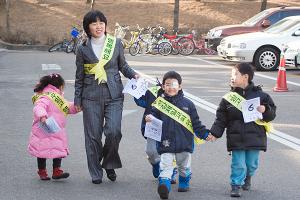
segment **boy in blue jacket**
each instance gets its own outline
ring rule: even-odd
[[[149,88],[143,96],[138,99],[134,98],[135,103],[139,106],[145,109],[142,120],[141,125],[141,132],[144,137],[145,126],[146,122],[145,121],[145,116],[149,114],[151,114],[151,108],[152,108],[151,104],[155,101],[157,97],[162,95],[164,91],[163,90],[159,81],[157,79],[157,85]],[[152,166],[152,173],[155,178],[158,178],[160,172],[159,167],[160,160],[160,156],[157,151],[158,142],[150,138],[146,138],[146,152],[148,159],[148,160]],[[172,175],[171,182],[172,184],[176,184],[176,180],[177,168],[175,167]]]
[[[156,99],[152,106],[151,115],[147,115],[145,118],[146,122],[151,122],[153,116],[163,121],[161,141],[158,146],[158,152],[161,156],[159,181],[158,190],[161,199],[168,199],[169,194],[171,187],[171,178],[173,170],[173,160],[176,159],[176,163],[178,167],[179,175],[179,181],[178,192],[185,192],[189,190],[189,182],[191,178],[191,155],[193,151],[195,135],[202,139],[206,139],[209,133],[209,132],[199,119],[196,108],[192,101],[184,97],[181,86],[182,80],[181,76],[176,71],[168,71],[163,78],[162,88],[164,92],[162,96]]]

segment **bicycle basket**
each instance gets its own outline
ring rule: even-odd
[[[77,28],[73,27],[70,34],[74,37],[77,37],[79,34],[79,30]]]

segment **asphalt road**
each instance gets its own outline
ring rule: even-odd
[[[0,121],[1,125],[0,134],[0,199],[7,200],[21,199],[26,200],[58,200],[65,199],[80,200],[99,199],[112,200],[159,199],[157,192],[157,181],[152,177],[151,168],[144,153],[145,141],[141,135],[139,129],[143,110],[135,105],[131,96],[126,95],[125,100],[122,127],[123,136],[120,147],[120,152],[124,168],[117,170],[117,182],[110,182],[105,176],[101,185],[93,185],[87,170],[82,120],[82,114],[70,116],[68,120],[67,128],[71,153],[63,162],[63,169],[71,174],[70,178],[60,181],[53,181],[43,182],[38,179],[36,159],[28,154],[26,150],[32,121],[32,107],[31,98],[35,84],[41,76],[52,71],[60,72],[67,81],[65,96],[69,101],[73,99],[74,88],[75,58],[72,54],[31,51],[0,51],[0,93],[1,97],[0,112]],[[275,133],[270,135],[268,142],[268,151],[261,153],[259,170],[253,179],[253,190],[243,193],[242,199],[290,199],[296,200],[300,199],[300,134],[300,108],[299,104],[300,92],[300,70],[287,70],[289,92],[283,93],[272,92],[278,72],[257,72],[254,80],[256,84],[262,84],[264,90],[269,92],[278,107],[277,117],[274,122]],[[181,73],[183,78],[183,87],[186,95],[193,99],[197,107],[200,118],[209,128],[214,120],[214,111],[222,96],[229,90],[230,64],[220,61],[217,57],[205,56],[192,56],[188,57],[178,56],[139,56],[133,57],[128,55],[127,60],[132,67],[149,78],[157,77],[161,80],[163,74],[169,70],[175,70]],[[208,199],[215,200],[230,199],[229,194],[230,157],[226,151],[225,136],[214,143],[208,143],[196,147],[192,162],[193,177],[191,183],[191,190],[186,193],[177,193],[177,185],[172,186],[170,199]],[[51,161],[48,161],[48,169],[51,173]]]

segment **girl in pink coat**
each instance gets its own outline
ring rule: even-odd
[[[67,137],[65,129],[66,123],[66,114],[75,114],[76,110],[73,103],[66,101],[63,96],[63,91],[65,83],[63,78],[58,74],[51,74],[41,78],[39,83],[35,87],[34,92],[36,92],[32,99],[34,104],[33,112],[34,116],[32,128],[29,141],[28,150],[31,155],[37,157],[38,169],[38,173],[41,180],[51,180],[47,173],[46,166],[46,159],[53,159],[53,170],[52,179],[58,179],[69,177],[69,173],[64,172],[60,169],[61,165],[61,160],[69,154]]]

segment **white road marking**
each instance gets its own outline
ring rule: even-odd
[[[56,64],[42,64],[42,69],[43,71],[50,70],[61,70],[62,69],[60,65]]]
[[[196,60],[200,60],[200,61],[208,63],[212,65],[228,69],[232,68],[232,67],[216,63],[216,62],[209,61],[196,57],[187,56],[187,58]],[[273,80],[277,80],[277,78],[262,74],[258,72],[255,72],[255,75],[258,76],[269,79]],[[291,85],[300,86],[300,83],[293,82],[291,81],[287,81],[287,83]]]

